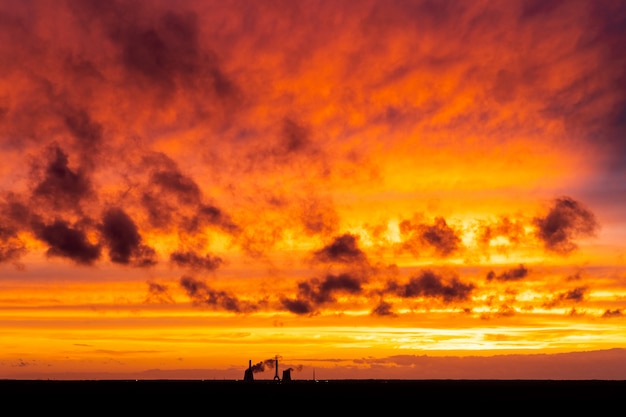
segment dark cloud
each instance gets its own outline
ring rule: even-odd
[[[202,198],[202,192],[194,180],[181,172],[177,163],[168,156],[159,152],[154,152],[143,156],[141,167],[148,172],[147,182],[143,188],[140,197],[140,202],[147,215],[152,226],[164,230],[176,227],[180,222],[184,223],[187,217],[180,215],[181,209],[186,207],[193,211],[200,206]]]
[[[424,248],[432,248],[438,256],[446,257],[451,255],[459,249],[461,240],[456,231],[447,224],[444,218],[436,217],[433,224],[417,223],[406,220],[402,221],[399,225],[400,231],[404,240],[403,243],[403,249],[407,250],[417,256]]]
[[[179,266],[194,269],[202,269],[212,271],[218,268],[224,261],[219,257],[207,254],[203,257],[191,251],[178,251],[170,254],[170,261]]]
[[[199,36],[199,22],[195,12],[167,10],[154,13],[154,19],[116,19],[110,15],[97,18],[105,23],[105,30],[113,44],[119,48],[122,65],[130,81],[156,89],[168,97],[181,87],[190,90],[196,89],[203,94],[218,98],[227,98],[237,93],[237,87],[221,68],[215,53],[201,43]],[[111,14],[136,13],[135,6],[125,2],[115,5],[119,8]],[[88,10],[95,18],[99,13],[96,9]]]
[[[91,183],[86,173],[78,169],[73,171],[68,164],[69,160],[67,154],[59,147],[55,145],[49,148],[51,155],[50,160],[43,173],[43,178],[35,187],[33,191],[33,196],[44,200],[57,209],[77,209],[80,205],[81,200],[93,192]]]
[[[362,285],[361,280],[345,273],[337,275],[328,274],[322,281],[316,278],[307,281],[298,282],[298,292],[295,300],[284,297],[280,303],[288,310],[297,314],[305,314],[313,312],[317,306],[327,303],[335,302],[334,294],[338,293],[359,294],[362,292]]]
[[[339,275],[328,275],[322,280],[315,278],[307,282],[300,282],[298,285],[298,296],[303,299],[309,300],[315,304],[320,304],[334,301],[333,294],[337,292],[345,292],[353,294],[357,294],[361,292],[361,281],[347,274],[341,274]]]
[[[573,240],[578,237],[584,237],[595,236],[599,226],[593,213],[586,208],[580,203],[568,197],[563,197],[555,199],[554,204],[545,217],[536,217],[533,222],[537,229],[536,232],[537,237],[543,242],[546,249],[553,252],[561,254],[567,254],[578,248]]]
[[[330,203],[318,200],[308,200],[302,205],[301,218],[305,233],[308,235],[323,235],[325,236],[333,233],[337,230],[339,223],[339,216],[334,208]]]
[[[19,196],[10,192],[0,203],[0,220],[6,229],[10,231],[30,230],[32,226],[33,214],[30,206],[20,200],[20,196]]]
[[[237,234],[240,230],[239,226],[235,224],[231,217],[222,210],[215,206],[207,204],[200,204],[195,213],[191,218],[185,219],[183,225],[186,230],[190,232],[195,232],[204,227],[215,227],[229,234]]]
[[[156,188],[156,193],[162,198],[167,195],[175,196],[179,203],[185,205],[199,205],[202,197],[202,193],[196,182],[191,178],[181,172],[176,162],[166,155],[162,153],[155,153],[144,157],[143,162],[144,166],[151,171],[149,179],[149,186]]]
[[[327,155],[324,151],[313,139],[314,132],[305,122],[289,117],[283,117],[274,124],[271,139],[255,142],[247,152],[247,170],[274,171],[277,165],[293,168],[300,176],[307,177],[313,175],[325,177],[329,175],[332,168],[327,162]]]
[[[152,174],[151,178],[151,182],[159,187],[162,191],[171,193],[177,196],[178,199],[181,204],[199,204],[201,193],[199,188],[193,180],[177,171],[157,171]]]
[[[580,272],[576,272],[576,273],[569,275],[564,279],[567,281],[578,281],[582,279],[582,273]]]
[[[9,192],[0,202],[0,263],[11,263],[20,270],[26,268],[19,261],[28,251],[26,244],[20,236],[20,232],[26,231],[31,232],[33,223],[32,219],[33,217],[29,206],[19,201],[19,197]]]
[[[291,119],[287,118],[283,120],[279,145],[274,151],[276,153],[282,155],[288,155],[305,151],[311,146],[309,129],[301,124]]]
[[[148,295],[145,302],[152,303],[175,303],[172,297],[168,291],[168,286],[154,282],[148,282]]]
[[[44,242],[49,246],[46,252],[48,256],[55,256],[67,258],[72,260],[79,264],[90,265],[100,258],[101,252],[101,248],[99,244],[90,243],[85,230],[79,225],[71,225],[67,222],[62,220],[56,220],[52,224],[34,223],[33,230],[37,238]]]
[[[112,39],[120,45],[122,52],[122,61],[128,71],[143,77],[151,83],[166,89],[173,89],[176,83],[176,76],[190,76],[199,69],[195,64],[198,58],[197,41],[197,25],[192,16],[185,17],[171,13],[162,16],[156,27],[128,27],[124,33],[111,33]]]
[[[384,301],[381,301],[372,311],[372,315],[379,316],[393,316],[397,315],[393,312],[393,308],[392,304]]]
[[[188,295],[195,305],[217,308],[236,313],[248,313],[257,310],[257,306],[249,302],[241,301],[235,296],[225,291],[220,291],[210,288],[205,282],[189,276],[183,276],[180,280],[180,284],[185,290]]]
[[[445,256],[449,255],[457,250],[460,242],[460,239],[455,231],[450,227],[447,224],[443,218],[437,217],[433,225],[423,226],[422,229],[422,238],[436,249],[441,254]]]
[[[347,274],[342,274],[338,275],[327,275],[324,280],[318,283],[315,279],[313,282],[313,287],[306,287],[306,294],[318,303],[324,302],[333,301],[331,294],[338,292],[357,294],[362,291],[361,280]]]
[[[195,180],[190,176],[184,173],[173,159],[161,152],[153,152],[143,156],[140,166],[141,169],[147,172],[146,182],[140,186],[139,201],[146,214],[151,226],[166,231],[175,231],[193,234],[204,231],[203,229],[209,227],[220,230],[229,234],[235,234],[239,232],[239,228],[228,214],[214,205],[203,203],[203,192]]]
[[[621,317],[625,314],[624,313],[622,309],[612,309],[614,310],[607,309],[602,315],[603,318],[608,318]]]
[[[101,232],[108,249],[109,258],[113,262],[123,264],[131,264],[135,266],[150,266],[156,264],[156,255],[154,249],[142,244],[142,238],[135,223],[125,211],[120,208],[115,207],[107,210],[103,216],[101,228]]]
[[[292,313],[300,315],[309,314],[313,313],[315,310],[315,308],[310,301],[306,300],[298,299],[291,299],[283,297],[280,302],[283,307],[288,311]]]
[[[445,279],[434,272],[427,270],[422,272],[418,275],[410,278],[406,284],[400,284],[394,281],[390,281],[387,287],[387,291],[404,298],[424,297],[441,298],[444,302],[463,301],[468,299],[474,287],[472,283],[467,284],[462,282],[455,276],[448,280]]]
[[[366,260],[366,255],[360,248],[359,250],[357,243],[358,237],[351,234],[344,234],[337,237],[328,245],[318,251],[314,252],[315,259],[321,262],[330,262],[349,263],[362,262]]]
[[[9,227],[0,226],[0,263],[9,262],[15,262],[23,255],[27,252],[24,242],[18,237],[17,230]]]
[[[573,302],[577,303],[583,301],[586,293],[588,291],[587,287],[578,287],[571,290],[564,292],[556,294],[551,301],[545,303],[545,306],[550,308],[558,305],[564,302]]]
[[[130,125],[151,120],[168,130],[176,125],[199,126],[217,125],[227,128],[239,109],[246,101],[236,78],[229,72],[220,55],[230,55],[229,41],[212,38],[211,33],[217,31],[216,24],[202,21],[216,16],[212,11],[209,16],[200,17],[194,4],[179,4],[175,7],[170,3],[149,4],[143,1],[121,2],[112,1],[103,6],[100,2],[71,0],[68,6],[74,22],[69,26],[76,36],[84,38],[85,44],[97,44],[101,46],[95,50],[77,51],[74,46],[71,53],[82,56],[82,61],[93,65],[84,65],[76,75],[76,65],[72,66],[74,76],[84,84],[83,95],[90,97],[99,85],[106,97],[110,91],[115,91],[115,106],[119,105],[127,111],[117,116],[116,124],[121,122]],[[108,129],[109,125],[103,122],[104,127]],[[72,92],[77,88],[72,84]]]
[[[174,215],[176,211],[175,205],[169,204],[167,200],[159,197],[157,193],[146,192],[141,195],[140,202],[148,217],[148,220],[153,227],[160,229],[166,230],[174,225]]]
[[[573,301],[578,302],[583,301],[586,291],[587,293],[587,288],[585,287],[578,287],[558,296],[559,300]]]
[[[76,139],[80,147],[89,151],[94,151],[102,143],[104,129],[102,124],[94,120],[87,110],[82,108],[72,108],[67,110],[63,116],[64,117],[64,121],[69,131]]]
[[[497,275],[494,271],[490,271],[487,275],[487,280],[490,281],[495,279],[499,281],[516,281],[520,280],[524,278],[528,275],[529,271],[527,267],[522,264],[521,263],[518,267],[507,270]]]

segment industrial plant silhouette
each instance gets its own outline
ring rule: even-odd
[[[277,355],[272,359],[266,360],[254,366],[252,364],[252,360],[249,360],[249,364],[248,368],[244,371],[244,381],[249,382],[254,382],[254,371],[262,371],[265,369],[264,365],[273,362],[275,370],[275,374],[273,380],[278,383],[283,382],[288,382],[292,381],[291,376],[291,367],[282,371],[282,380],[279,375],[279,356]]]

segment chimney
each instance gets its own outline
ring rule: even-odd
[[[249,366],[244,375],[244,381],[249,382],[250,382],[254,381],[252,365],[252,361],[250,359],[249,361]]]

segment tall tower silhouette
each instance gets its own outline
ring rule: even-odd
[[[275,357],[275,373],[274,380],[280,382],[280,379],[278,371],[278,360],[279,356],[277,354]]]
[[[245,370],[244,377],[244,381],[249,382],[254,381],[253,370],[252,366],[252,362],[253,361],[249,360],[249,365],[248,369]]]

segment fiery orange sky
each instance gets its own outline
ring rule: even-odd
[[[0,2],[0,378],[241,378],[251,360],[260,379],[273,378],[272,359],[279,355],[281,369],[293,368],[295,379],[322,378],[477,378],[626,379],[626,55],[626,4],[619,0],[473,1],[389,0],[337,1],[161,1],[30,0]]]

